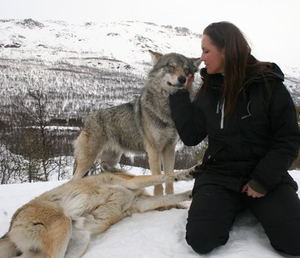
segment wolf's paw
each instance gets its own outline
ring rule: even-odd
[[[176,206],[175,204],[173,208],[178,209],[186,209],[189,207],[183,204],[176,204]]]
[[[180,203],[177,204],[169,205],[158,208],[155,210],[162,211],[173,209],[188,209],[186,208],[188,207],[183,204],[178,204]]]
[[[191,167],[190,169],[184,170],[175,174],[175,176],[174,180],[177,181],[188,181],[193,179],[194,177],[194,173],[195,173],[193,169]]]
[[[188,169],[188,170],[191,174],[191,177],[192,175],[194,179],[197,175],[199,175],[203,172],[201,168],[201,164],[198,164],[194,166]]]
[[[186,197],[187,201],[188,200],[192,199],[192,190],[188,190],[190,191],[187,191],[183,193]]]

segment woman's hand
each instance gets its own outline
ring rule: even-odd
[[[248,185],[250,184],[245,184],[247,185],[244,185],[242,189],[242,193],[248,193],[246,194],[250,197],[256,198],[260,198],[265,196],[265,194],[262,194],[255,191]]]
[[[194,80],[194,76],[191,74],[189,74],[187,78],[187,83],[185,87],[184,88],[184,89],[189,90]]]

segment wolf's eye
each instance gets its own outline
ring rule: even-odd
[[[168,67],[170,71],[174,71],[175,69],[175,67],[173,65],[169,64],[168,63]]]
[[[192,74],[191,73],[190,69],[186,68],[185,67],[184,71],[186,75]]]

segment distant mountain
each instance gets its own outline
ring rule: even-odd
[[[40,22],[29,19],[23,20],[0,20],[0,46],[5,49],[9,48],[14,49],[23,50],[18,52],[14,51],[14,56],[18,57],[17,53],[22,57],[26,57],[44,54],[48,54],[47,58],[56,58],[78,54],[86,55],[91,54],[130,63],[143,62],[149,60],[148,49],[165,53],[170,52],[178,52],[195,57],[200,55],[201,41],[201,35],[194,33],[186,28],[167,26],[159,26],[152,23],[132,22],[100,23],[86,23],[82,25],[74,25],[59,21],[48,21]],[[0,55],[6,55],[10,57],[2,48]]]

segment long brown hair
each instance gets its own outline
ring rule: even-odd
[[[209,26],[205,28],[203,34],[209,36],[212,42],[219,50],[224,52],[225,60],[224,75],[224,83],[222,95],[222,100],[225,101],[225,116],[232,113],[236,107],[238,96],[242,89],[246,78],[249,74],[262,73],[266,64],[258,61],[254,57],[250,58],[251,54],[251,48],[241,30],[233,24],[228,22],[211,23]]]

